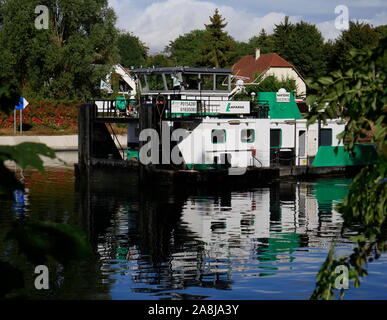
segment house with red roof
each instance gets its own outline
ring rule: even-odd
[[[255,82],[258,74],[264,78],[270,76],[274,76],[280,80],[288,78],[295,80],[297,88],[297,95],[303,98],[306,94],[306,84],[304,79],[293,65],[275,53],[260,54],[260,49],[256,49],[256,55],[246,56],[242,58],[232,66],[233,73],[236,79],[240,79],[247,83]]]

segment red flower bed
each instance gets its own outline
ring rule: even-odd
[[[39,101],[31,100],[29,105],[23,111],[23,123],[30,125],[33,127],[43,127],[55,129],[65,129],[77,126],[77,108],[82,102],[58,102],[47,100]],[[9,115],[0,112],[0,128],[12,128],[14,124],[13,112]],[[19,111],[17,111],[17,117],[19,120]]]

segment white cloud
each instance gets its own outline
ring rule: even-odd
[[[316,24],[316,26],[322,34],[324,36],[325,40],[331,40],[335,39],[341,34],[341,30],[337,29],[335,26],[335,21],[333,20],[329,21],[327,21],[319,23]]]
[[[387,23],[387,12],[382,12],[378,13],[373,17],[369,19],[362,19],[362,21],[366,22],[374,26],[377,26],[382,25]]]
[[[331,21],[327,21],[319,23],[316,24],[317,28],[320,30],[326,40],[331,39],[336,39],[341,33],[342,32],[335,27],[335,22],[336,21],[332,20]],[[381,25],[386,24],[387,20],[387,12],[379,12],[381,13],[377,13],[374,17],[367,19],[350,19],[352,20],[371,24],[375,27]]]
[[[110,0],[110,5],[115,9],[118,16],[118,27],[132,32],[139,36],[150,48],[152,53],[162,50],[170,41],[183,34],[195,29],[203,29],[205,23],[209,23],[209,18],[217,7],[228,23],[226,30],[236,39],[240,41],[245,41],[258,33],[262,27],[269,33],[273,30],[274,24],[280,23],[285,18],[285,13],[277,12],[272,12],[261,17],[257,17],[253,14],[245,11],[235,9],[229,6],[220,6],[210,2],[190,0],[168,0],[161,2],[152,3],[141,12],[129,3],[122,3],[117,0]],[[291,17],[291,21],[298,21],[299,17]]]
[[[274,26],[282,21],[287,13],[284,4],[270,7],[273,11],[257,17],[256,10],[248,11],[248,5],[231,7],[231,2],[227,1],[230,5],[208,1],[188,0],[167,0],[156,2],[150,0],[143,2],[124,0],[109,0],[110,5],[114,8],[118,17],[118,27],[134,33],[139,36],[141,40],[145,42],[150,49],[151,53],[160,52],[172,40],[181,35],[195,29],[203,29],[205,23],[209,23],[209,18],[217,7],[228,23],[226,29],[237,41],[246,41],[251,37],[259,33],[263,27],[270,34]],[[334,27],[334,19],[315,23],[326,39],[335,39],[341,32]],[[351,17],[351,8],[366,6],[385,6],[385,0],[357,0],[351,4],[350,11]],[[387,12],[382,11],[369,18],[361,20],[371,23],[375,26],[387,23]],[[310,21],[309,16],[291,16],[290,20],[294,22],[302,20]],[[336,17],[332,3],[328,6],[332,12],[331,19]],[[316,12],[323,9],[323,4],[321,7],[313,5]]]

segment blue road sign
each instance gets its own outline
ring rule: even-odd
[[[15,110],[21,110],[25,109],[25,107],[29,104],[27,100],[25,98],[21,97],[19,101],[19,104],[15,106]]]

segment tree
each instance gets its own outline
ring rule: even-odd
[[[174,40],[167,46],[165,50],[169,55],[170,60],[173,61],[174,65],[179,66],[203,67],[202,52],[202,47],[207,39],[207,32],[204,30],[194,30],[190,32],[180,36]]]
[[[169,57],[162,53],[158,53],[160,54],[153,55],[149,57],[146,63],[146,66],[149,67],[171,67],[175,66],[173,60],[172,61]]]
[[[325,73],[326,69],[326,63],[323,54],[324,39],[321,33],[316,27],[316,26],[302,21],[295,24],[290,23],[288,17],[285,17],[284,22],[275,26],[273,36],[273,47],[275,52],[294,65],[301,74],[305,77],[317,78]]]
[[[205,43],[203,46],[203,55],[204,63],[207,67],[222,68],[229,64],[229,56],[233,49],[233,42],[231,37],[223,30],[227,25],[224,18],[219,14],[219,10],[216,8],[214,15],[210,19],[211,24],[204,24],[207,32],[205,39]]]
[[[376,149],[379,157],[377,163],[365,166],[355,177],[350,187],[349,194],[337,208],[344,218],[343,228],[347,229],[354,225],[358,226],[359,234],[352,238],[356,245],[351,255],[335,258],[333,246],[325,262],[318,273],[316,287],[311,297],[313,299],[330,299],[335,296],[334,283],[337,276],[335,272],[337,266],[345,266],[348,270],[349,280],[353,281],[355,287],[360,286],[360,278],[368,274],[366,268],[368,263],[380,257],[381,252],[387,251],[387,210],[386,206],[387,192],[386,184],[387,164],[387,119],[386,115],[387,103],[387,79],[385,71],[387,67],[387,38],[380,40],[378,46],[373,48],[353,49],[349,51],[350,61],[337,70],[309,85],[311,93],[306,101],[313,107],[308,116],[308,123],[312,123],[319,119],[325,122],[327,118],[334,118],[337,114],[347,121],[344,132],[337,137],[345,143],[346,150],[353,152],[355,144],[361,138],[369,136]],[[344,295],[345,291],[341,289],[340,296]]]
[[[322,35],[315,25],[314,25],[301,21],[295,25],[293,30],[289,36],[288,51],[284,57],[286,59],[295,65],[296,67],[304,77],[309,77],[316,78],[325,74],[326,70],[326,65],[323,53],[324,40]]]
[[[337,69],[337,65],[336,54],[337,54],[336,49],[336,44],[333,40],[329,40],[323,44],[322,50],[326,65],[326,72],[327,74]]]
[[[254,49],[250,44],[245,42],[241,42],[235,41],[234,44],[234,53],[231,55],[230,60],[230,65],[231,65],[240,59],[245,56],[250,55],[254,53]]]
[[[113,10],[109,8],[107,0],[92,1],[66,0],[4,0],[0,8],[0,13],[3,23],[0,29],[0,54],[4,54],[9,57],[8,63],[15,71],[16,78],[22,85],[23,94],[32,95],[39,95],[49,98],[83,98],[97,93],[96,87],[99,83],[99,79],[105,76],[117,55],[116,49],[114,45],[117,32],[115,25],[115,15]],[[36,29],[35,24],[36,15],[35,8],[39,5],[46,5],[49,9],[49,29]]]
[[[148,49],[142,41],[136,36],[131,33],[126,32],[122,32],[118,35],[117,42],[118,50],[120,57],[119,61],[122,66],[129,68],[132,66],[136,67],[140,67],[141,65],[145,65],[148,55]]]
[[[9,63],[12,59],[12,54],[8,51],[4,51],[0,50],[0,101],[1,111],[8,113],[17,105],[20,95],[20,86],[13,72],[11,64]],[[0,32],[0,38],[1,36]]]
[[[349,29],[342,32],[340,36],[335,43],[334,54],[333,54],[329,63],[334,70],[338,69],[341,65],[345,65],[349,63],[351,58],[350,51],[353,49],[374,48],[378,45],[380,34],[369,24],[365,23],[350,21],[349,24]],[[379,28],[380,32],[382,32],[383,28]]]
[[[258,36],[253,36],[255,37],[250,38],[248,43],[250,47],[250,53],[248,54],[254,54],[255,50],[256,49],[260,49],[260,50],[262,54],[274,52],[274,38],[272,35],[268,35],[265,30],[266,29],[261,29],[261,30]]]
[[[382,38],[383,39],[387,37],[387,25],[381,25],[379,26],[374,28],[374,29],[378,34],[379,38],[379,42]]]
[[[289,46],[290,41],[289,39],[290,35],[294,29],[294,25],[293,24],[289,22],[289,17],[285,16],[284,22],[280,23],[279,25],[275,25],[274,29],[273,38],[273,43],[274,51],[278,54],[284,57],[288,55],[289,51],[288,44]]]

